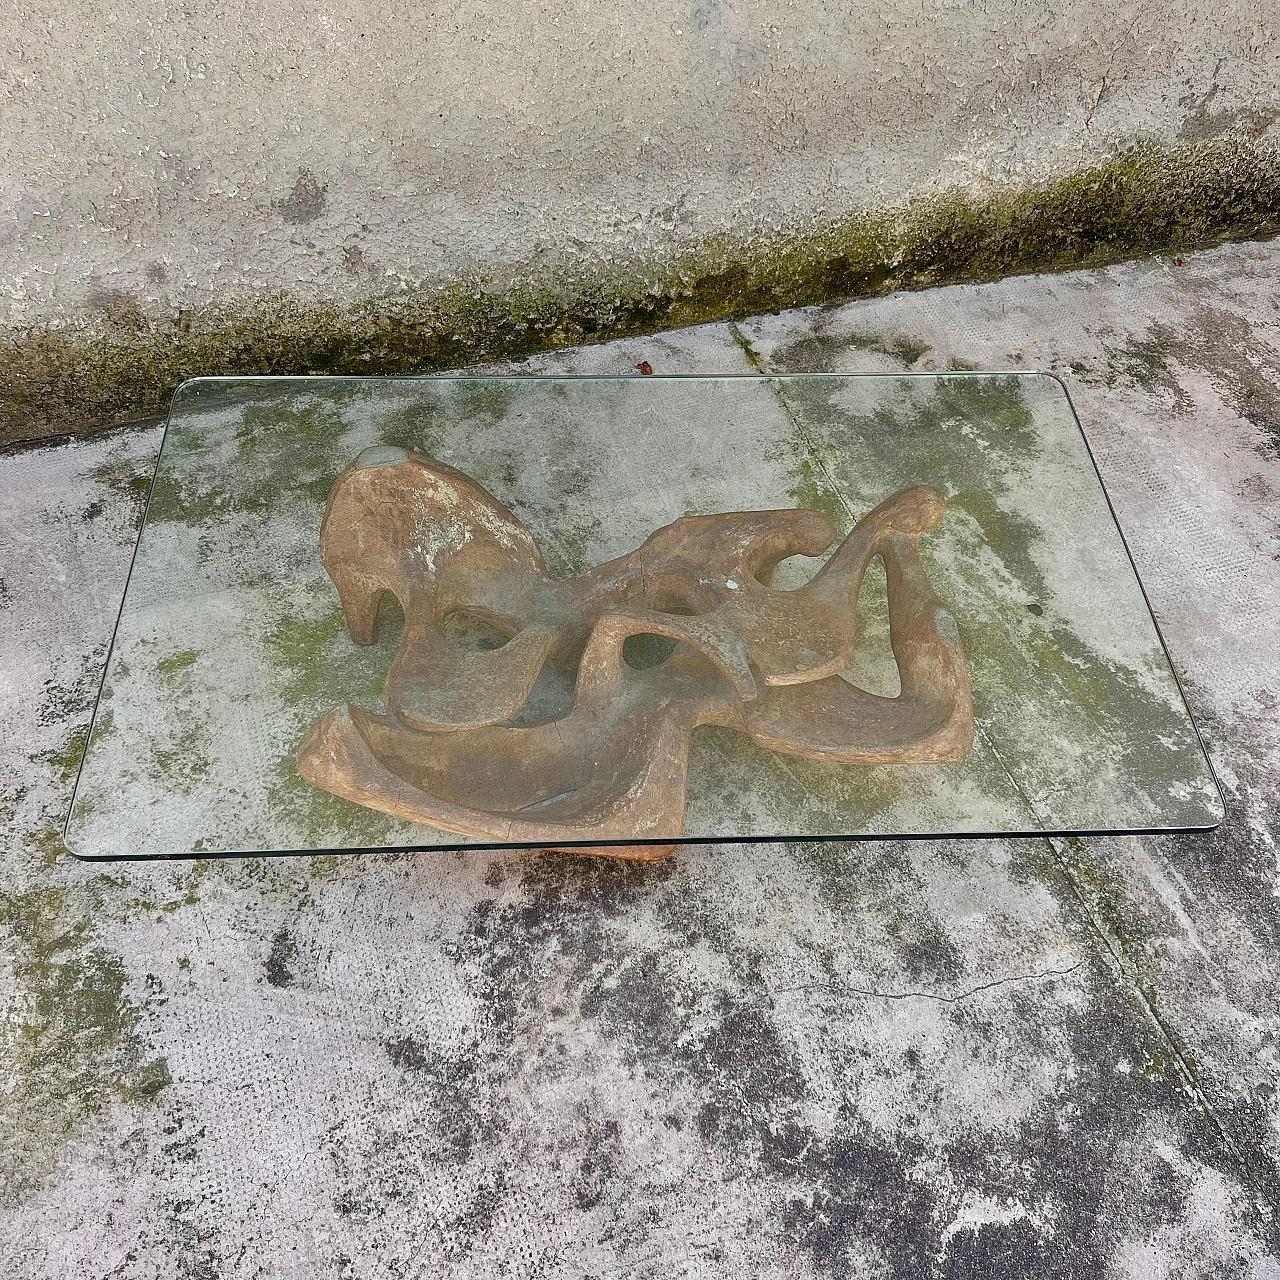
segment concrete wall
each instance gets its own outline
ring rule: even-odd
[[[271,290],[287,290],[294,310],[461,286],[480,298],[551,289],[580,300],[601,279],[619,293],[668,292],[674,263],[714,249],[749,259],[753,245],[822,234],[857,212],[897,210],[913,195],[1029,188],[1108,160],[1135,142],[1169,152],[1226,137],[1248,154],[1248,208],[1233,218],[1210,211],[1199,231],[1250,234],[1280,217],[1280,183],[1257,196],[1258,173],[1280,174],[1274,143],[1280,107],[1280,14],[1272,0],[922,0],[596,0],[553,5],[460,0],[395,5],[388,0],[288,5],[196,0],[180,5],[21,0],[0,19],[0,323],[9,328],[1,363],[10,415],[38,413],[40,385],[65,398],[65,415],[124,412],[152,393],[120,393],[85,408],[67,382],[107,376],[78,343],[97,332],[124,346],[155,343],[154,325],[179,326],[163,340],[181,347],[192,313],[221,308],[199,322],[207,334]],[[190,354],[143,378],[153,388],[183,370],[239,367],[227,342],[202,362]],[[255,357],[254,368],[370,363],[367,351],[320,361],[311,353]],[[807,292],[859,292],[855,273]],[[541,304],[547,341],[556,342],[554,305]],[[46,354],[48,325],[60,332],[57,360]],[[962,252],[938,277],[965,273]],[[419,332],[462,322],[415,321]],[[395,366],[415,361],[411,342]],[[491,340],[478,355],[511,347]],[[1001,274],[1000,260],[976,274]]]

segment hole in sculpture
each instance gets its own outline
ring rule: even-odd
[[[529,694],[517,713],[504,722],[509,727],[526,728],[564,717],[572,710],[574,689],[576,681],[576,669],[558,670],[548,664],[544,664]]]
[[[802,555],[795,555],[787,557],[776,564],[771,571],[765,569],[756,575],[756,580],[762,585],[780,591],[795,591],[807,585],[829,557],[825,553],[819,558]]]
[[[392,657],[399,644],[404,626],[404,614],[400,601],[393,591],[387,590],[381,594],[376,614],[375,627],[375,643],[381,647],[388,646]]]
[[[373,714],[384,713],[383,691],[389,671],[397,655],[404,631],[404,615],[402,607],[394,592],[387,590],[381,594],[376,612],[373,644],[357,646],[344,629],[342,645],[337,648],[337,659],[347,671],[346,676],[339,676],[337,666],[333,671],[334,687],[346,687],[352,671],[359,673],[357,687],[350,690],[350,700]]]
[[[629,636],[624,640],[622,648],[622,658],[625,664],[633,670],[640,671],[651,669],[659,666],[666,662],[676,647],[677,641],[669,637],[648,633],[637,633]]]
[[[466,651],[492,651],[502,648],[511,637],[511,633],[501,628],[482,616],[465,610],[456,610],[445,616],[441,625],[442,632],[446,640],[456,648]]]
[[[883,563],[878,556],[867,566],[857,604],[858,629],[856,650],[850,665],[841,674],[844,679],[868,692],[885,697],[897,697],[901,692],[901,682],[897,664],[891,649],[886,575]]]

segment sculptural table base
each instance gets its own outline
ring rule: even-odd
[[[959,762],[972,750],[975,723],[957,624],[930,587],[916,542],[941,519],[946,505],[938,490],[916,485],[891,496],[861,518],[805,586],[784,590],[772,585],[778,563],[794,555],[818,556],[835,542],[836,530],[818,510],[748,511],[682,518],[653,533],[634,551],[565,580],[550,579],[532,531],[473,480],[436,460],[385,445],[364,449],[334,482],[319,534],[320,557],[340,597],[348,630],[357,644],[375,643],[380,599],[392,593],[405,616],[399,647],[381,695],[386,714],[373,716],[352,705],[332,709],[307,732],[297,750],[298,774],[319,788],[402,819],[483,839],[518,841],[678,837],[683,830],[691,733],[700,725],[720,724],[775,752],[846,766]],[[857,653],[859,597],[867,569],[877,556],[885,567],[890,641],[900,690],[895,697],[877,695],[844,678]],[[667,639],[672,652],[643,670],[625,661],[626,643],[637,636]],[[532,697],[538,681],[559,671],[573,687],[565,707],[549,713]],[[500,636],[496,646],[466,645],[448,623],[460,614],[481,618]]]

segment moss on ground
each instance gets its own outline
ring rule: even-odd
[[[1280,231],[1280,149],[1263,138],[1233,137],[1134,146],[1102,162],[1030,188],[962,188],[915,198],[895,210],[854,215],[818,230],[736,240],[721,236],[661,263],[634,262],[546,276],[496,294],[473,284],[430,286],[350,303],[304,301],[287,294],[220,303],[162,318],[147,317],[135,306],[126,325],[105,316],[96,328],[18,329],[0,337],[0,444],[160,413],[171,390],[185,378],[210,374],[403,373],[455,367],[481,359],[511,358],[555,347],[887,291],[1108,263],[1151,252],[1178,251]]]
[[[89,731],[88,724],[75,729],[62,747],[36,756],[37,760],[51,765],[54,769],[58,784],[64,788],[69,788],[74,781],[79,770],[87,742]]]
[[[14,983],[3,1036],[7,1083],[0,1093],[0,1122],[11,1138],[0,1146],[0,1204],[12,1208],[52,1172],[60,1143],[82,1120],[115,1102],[139,1103],[155,1097],[171,1082],[165,1059],[149,1057],[142,1029],[144,1010],[128,995],[123,962],[98,944],[89,917],[74,918],[60,890],[52,887],[0,893],[0,929],[10,953]]]
[[[199,654],[193,650],[184,650],[160,661],[157,665],[158,671],[165,674],[172,674],[191,666],[197,661]]]
[[[376,628],[377,641],[371,646],[354,646],[347,638],[345,619],[340,608],[332,608],[317,617],[291,615],[282,619],[266,638],[264,653],[276,690],[296,722],[296,739],[331,708],[355,701],[370,710],[382,711],[382,692],[404,621],[395,597],[387,592],[380,603]],[[287,815],[295,830],[301,832],[300,847],[321,848],[334,839],[357,846],[365,839],[374,844],[394,830],[394,820],[308,784],[298,773],[292,748],[276,762],[270,783],[271,807]]]

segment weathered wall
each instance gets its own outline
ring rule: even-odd
[[[0,20],[0,356],[0,440],[151,410],[171,383],[190,371],[413,368],[840,294],[1103,259],[1273,230],[1280,224],[1280,13],[1257,0],[968,0],[792,0],[577,0],[551,7],[476,0],[401,7],[379,0],[296,6],[193,1],[181,7],[22,0]]]

